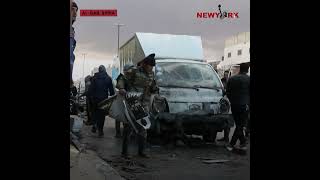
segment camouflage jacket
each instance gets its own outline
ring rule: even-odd
[[[140,67],[136,68],[133,68],[131,72],[126,74],[127,75],[120,74],[117,79],[117,83],[116,87],[119,89],[124,89],[129,92],[135,91],[136,92],[142,92],[143,94],[143,99],[149,99],[152,93],[156,93],[158,89],[155,82],[154,73],[147,73]]]

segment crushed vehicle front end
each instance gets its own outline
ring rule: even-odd
[[[188,60],[173,60],[158,60],[155,70],[157,83],[159,87],[159,95],[165,98],[168,107],[166,112],[162,112],[158,114],[157,119],[158,125],[157,129],[158,133],[165,132],[176,132],[178,136],[182,136],[185,134],[191,134],[202,135],[204,138],[212,141],[215,137],[216,132],[220,131],[228,125],[230,117],[229,111],[230,107],[228,100],[223,97],[223,86],[218,76],[211,66],[204,62]]]

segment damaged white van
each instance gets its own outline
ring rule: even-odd
[[[197,36],[163,34],[145,33],[136,33],[133,37],[124,44],[120,49],[120,70],[127,63],[136,63],[151,53],[155,53],[156,65],[154,69],[156,82],[159,88],[159,95],[154,95],[151,99],[150,108],[152,113],[152,117],[151,133],[169,137],[183,138],[191,134],[202,135],[206,141],[215,141],[217,131],[221,131],[228,122],[227,118],[230,118],[228,101],[223,98],[223,86],[218,75],[210,65],[204,61],[201,37]]]

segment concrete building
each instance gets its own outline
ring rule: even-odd
[[[221,62],[218,66],[219,69],[228,69],[233,65],[235,65],[246,62],[250,62],[250,32],[244,32],[228,38],[225,41],[224,55],[222,58]]]

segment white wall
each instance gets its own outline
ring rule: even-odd
[[[225,40],[224,59],[225,60],[220,63],[220,67],[227,67],[231,65],[239,64],[245,62],[250,62],[250,55],[249,51],[250,47],[250,32],[244,32],[230,37]],[[242,51],[241,55],[238,55],[238,50],[242,50]],[[228,57],[228,53],[231,53],[231,57]]]
[[[243,43],[224,48],[224,64],[239,64],[245,62],[250,62],[250,55],[249,51],[250,47],[250,42],[245,42],[247,43]],[[242,54],[240,55],[238,55],[238,50],[242,50]],[[231,53],[231,57],[228,57],[228,53]]]

